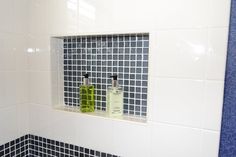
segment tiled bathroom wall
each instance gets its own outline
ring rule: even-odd
[[[28,128],[17,122],[16,113],[22,109],[22,114],[27,116],[25,111],[29,110],[29,120],[26,116],[24,122],[29,121],[29,134],[35,135],[52,140],[60,141],[102,152],[128,157],[154,157],[158,156],[165,157],[218,157],[218,151],[224,79],[230,4],[230,0],[177,0],[173,1],[147,0],[128,0],[102,0],[98,1],[92,0],[26,0],[20,3],[16,0],[3,1],[0,10],[4,25],[0,26],[1,32],[15,34],[15,30],[27,28],[27,49],[28,61],[24,61],[24,55],[19,52],[15,53],[23,57],[13,61],[10,53],[4,54],[3,52],[15,52],[18,47],[11,48],[12,41],[5,43],[6,50],[0,51],[3,59],[0,63],[8,65],[3,67],[11,68],[19,61],[17,68],[23,69],[22,65],[28,64],[26,72],[23,70],[18,73],[13,69],[1,70],[3,82],[0,94],[5,100],[10,101],[15,100],[4,95],[12,95],[12,89],[22,89],[18,98],[25,98],[21,94],[28,93],[30,105],[23,105],[18,108],[14,105],[8,105],[0,108],[1,123],[0,134],[2,144],[21,136],[18,132],[20,127]],[[50,39],[53,36],[91,35],[110,34],[137,33],[138,32],[149,32],[149,57],[147,119],[147,123],[121,120],[56,110],[52,108],[54,100],[51,95],[53,89],[51,80],[53,69],[50,62],[51,58]],[[19,81],[16,77],[26,77],[28,73],[28,78],[23,79],[26,83],[19,84],[22,88],[12,87],[12,82]],[[7,9],[13,6],[21,6],[29,9]],[[10,102],[10,104],[24,104],[28,99],[21,99],[20,103]],[[25,22],[19,22],[25,18],[29,20]],[[20,15],[24,17],[12,20]],[[28,86],[29,92],[23,91]],[[18,25],[13,22],[27,25]],[[9,103],[3,102],[4,106]]]
[[[32,134],[62,141],[66,141],[89,148],[128,157],[158,156],[167,157],[175,156],[188,157],[216,157],[218,154],[224,78],[226,54],[230,1],[216,0],[194,0],[160,1],[153,0],[145,1],[141,0],[137,1],[131,0],[127,1],[103,0],[99,1],[85,0],[51,1],[31,1],[31,8],[30,32],[35,39],[31,41],[44,52],[32,54],[30,66],[32,70],[30,80],[31,99],[32,105],[30,106],[31,114],[30,126]],[[50,91],[50,57],[49,38],[53,36],[90,35],[132,33],[149,32],[149,63],[147,123],[131,122],[87,115],[62,111],[56,111],[51,108]]]

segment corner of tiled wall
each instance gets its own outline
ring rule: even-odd
[[[152,157],[157,156],[167,157],[171,156],[192,157],[217,157],[219,139],[224,77],[224,73],[229,17],[230,0],[189,0],[166,1],[152,0],[148,1],[102,0],[98,2],[90,0],[59,1],[51,0],[47,1],[33,0],[26,0],[19,5],[17,0],[4,0],[0,6],[0,17],[6,25],[0,25],[1,42],[0,61],[0,77],[0,86],[5,87],[0,89],[0,102],[0,126],[0,143],[5,143],[20,136],[19,129],[16,124],[18,123],[16,104],[24,106],[19,115],[25,115],[20,121],[27,127],[25,121],[29,120],[29,133],[51,139],[78,145],[101,151],[129,157],[148,156]],[[150,45],[149,84],[148,123],[144,124],[86,116],[53,110],[51,96],[50,40],[51,36],[103,33],[130,32],[150,32]],[[19,101],[6,96],[13,94],[19,95]],[[22,18],[18,16],[27,16],[28,21],[23,17],[26,21],[11,20]],[[24,35],[24,28],[30,28],[26,39]],[[13,11],[9,10],[12,6],[22,6]],[[21,44],[22,38],[27,40],[27,45]],[[14,38],[16,47],[12,48],[12,38]],[[26,1],[29,13],[25,13]],[[30,91],[24,91],[28,85]],[[14,84],[19,86],[16,91]],[[86,138],[91,134],[93,138]],[[29,114],[27,118],[27,109]],[[19,77],[21,79],[13,79]]]

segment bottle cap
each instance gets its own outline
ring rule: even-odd
[[[114,79],[112,80],[117,80],[118,75],[117,77],[117,75],[109,76]]]
[[[87,73],[83,75],[85,79],[86,78],[89,78],[89,74]]]
[[[89,74],[87,73],[82,76],[84,76],[83,83],[84,85],[88,85],[89,84],[89,80],[88,77],[89,79]]]
[[[112,83],[112,87],[118,87],[118,83],[117,78],[119,76],[116,75],[114,75],[109,77],[113,78]]]

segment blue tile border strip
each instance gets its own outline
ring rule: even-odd
[[[236,155],[236,0],[232,0],[231,3],[231,10],[230,27],[229,31],[228,50],[227,58],[226,73],[225,81],[224,100],[223,110],[222,123],[221,133],[220,144],[219,157],[235,157]]]
[[[119,157],[119,156],[87,148],[86,148],[71,144],[53,140],[45,138],[39,136],[31,135],[27,135],[23,136],[7,143],[0,145],[0,157],[45,157],[43,156],[52,157]]]

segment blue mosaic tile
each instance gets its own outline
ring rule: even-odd
[[[229,38],[228,45],[227,64],[226,73],[225,84],[223,114],[222,120],[221,137],[219,155],[221,157],[236,157],[236,0],[232,0],[231,3],[231,14],[230,25]]]
[[[120,156],[103,152],[83,147],[71,144],[53,140],[38,136],[32,135],[26,135],[6,143],[2,145],[0,145],[0,157],[120,157]]]

